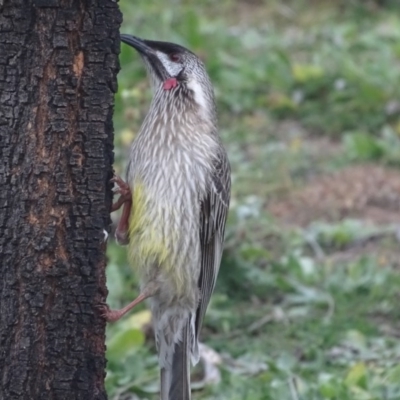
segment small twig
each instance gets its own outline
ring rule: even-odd
[[[322,248],[316,239],[315,236],[304,230],[303,235],[304,239],[313,251],[315,255],[318,260],[324,259],[326,255]]]
[[[327,321],[329,321],[332,319],[335,309],[335,302],[333,297],[329,295],[328,298],[328,311],[325,317],[326,322]]]
[[[399,240],[398,232],[399,228],[397,227],[389,227],[387,228],[383,228],[377,231],[367,234],[362,237],[356,239],[350,243],[347,247],[353,247],[362,246],[371,241],[376,241],[389,237],[393,236],[398,242]]]
[[[264,316],[260,319],[252,323],[246,330],[247,333],[252,333],[258,330],[263,326],[270,322],[282,322],[286,324],[286,326],[289,322],[289,321],[285,313],[281,307],[274,307],[271,312],[271,313]]]
[[[291,376],[288,381],[289,381],[289,386],[292,400],[299,400],[299,394],[298,396],[297,386],[295,381],[295,377],[293,376]]]
[[[237,329],[227,333],[217,334],[213,336],[219,338],[230,339],[238,336],[242,336],[245,331],[247,335],[255,332],[265,325],[271,322],[282,322],[287,325],[290,322],[286,315],[284,311],[281,307],[274,307],[270,312],[252,323],[248,328]]]
[[[252,333],[259,330],[262,327],[270,322],[274,320],[274,317],[269,314],[265,315],[265,316],[251,324],[247,329],[247,333]]]

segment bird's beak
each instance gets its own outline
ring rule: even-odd
[[[154,71],[161,81],[163,81],[168,78],[168,74],[162,63],[157,55],[156,51],[144,40],[134,36],[125,34],[120,34],[121,41],[131,46],[137,50],[142,56],[146,58]]]
[[[150,46],[145,43],[145,41],[137,37],[130,35],[125,34],[121,34],[120,37],[122,42],[123,42],[133,47],[140,53],[145,56],[155,55],[154,51]]]

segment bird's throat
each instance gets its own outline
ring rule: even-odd
[[[163,89],[166,90],[170,90],[178,86],[178,82],[176,78],[173,77],[166,80],[163,84]]]

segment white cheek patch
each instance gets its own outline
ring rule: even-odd
[[[187,87],[194,92],[194,99],[199,106],[202,111],[206,113],[208,109],[207,104],[206,98],[203,91],[202,87],[199,82],[198,83],[195,79],[191,79],[191,80],[187,82]]]
[[[156,52],[157,56],[163,65],[170,77],[175,77],[180,73],[182,69],[182,65],[178,63],[171,61],[168,56],[164,53],[158,51]]]

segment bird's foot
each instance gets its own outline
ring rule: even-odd
[[[101,317],[103,318],[108,322],[115,322],[119,320],[123,315],[122,310],[111,310],[107,304],[102,304],[97,307],[100,312]]]
[[[115,232],[115,238],[118,244],[122,246],[125,245],[127,245],[129,242],[129,238],[128,229],[126,228],[121,227],[121,219],[120,222]]]
[[[117,243],[121,245],[125,245],[129,243],[129,232],[128,234],[129,226],[129,221],[131,210],[132,204],[132,200],[130,199],[126,201],[125,201],[123,205],[122,213],[117,227],[115,233],[115,237],[117,241]]]
[[[116,202],[112,204],[111,212],[118,210],[122,205],[123,207],[121,217],[115,232],[115,236],[117,243],[121,245],[125,245],[129,243],[129,236],[128,232],[129,224],[129,219],[131,210],[132,202],[132,193],[128,184],[122,180],[119,176],[116,175],[110,180],[115,183],[114,193],[121,195]]]
[[[149,297],[153,296],[157,292],[159,288],[158,284],[150,282],[142,291],[137,298],[127,305],[121,309],[117,310],[111,310],[107,304],[102,304],[97,307],[100,311],[100,315],[108,322],[116,322],[138,304],[140,303]]]
[[[115,211],[119,209],[122,205],[128,201],[131,201],[132,197],[132,194],[129,185],[118,176],[116,175],[110,180],[115,183],[116,187],[112,190],[116,193],[120,195],[120,196],[116,202],[112,204],[112,211]]]
[[[129,185],[119,176],[115,174],[111,180],[111,182],[114,182],[116,186],[114,190],[114,192],[119,194],[122,195],[127,195],[131,193]]]

